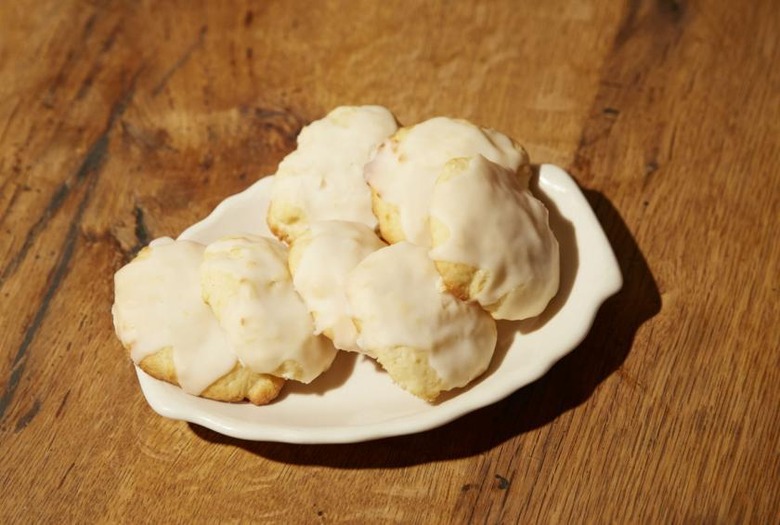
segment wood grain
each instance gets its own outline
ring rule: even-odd
[[[780,9],[774,0],[749,2],[661,0],[552,2],[506,1],[428,2],[414,8],[408,2],[151,2],[24,1],[0,3],[0,321],[0,479],[6,490],[0,509],[1,522],[276,522],[283,523],[776,522],[780,517],[780,340],[778,211],[780,207]],[[603,306],[587,339],[540,380],[504,400],[431,432],[353,445],[303,446],[235,441],[194,425],[159,418],[145,405],[131,367],[111,330],[112,274],[152,237],[175,234],[207,213],[217,202],[270,172],[292,147],[301,126],[339,104],[383,103],[407,124],[439,114],[459,116],[505,131],[527,145],[534,161],[567,166],[582,185],[620,260],[626,287]]]

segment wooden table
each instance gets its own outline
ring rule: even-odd
[[[237,522],[290,523],[777,522],[780,518],[780,236],[780,7],[776,1],[565,1],[407,2],[147,2],[48,0],[0,3],[0,481],[0,522]],[[407,124],[441,114],[461,116],[506,132],[527,145],[533,160],[566,166],[582,186],[617,253],[626,283],[622,291],[604,305],[588,338],[540,380],[495,404],[431,432],[352,445],[301,446],[233,440],[194,425],[163,419],[146,406],[129,361],[112,332],[112,273],[153,237],[177,234],[227,196],[269,173],[292,147],[300,127],[340,104],[386,104]]]

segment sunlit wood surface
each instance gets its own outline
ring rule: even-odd
[[[241,2],[22,1],[0,3],[0,469],[2,523],[182,522],[331,523],[772,523],[780,518],[780,212],[780,6],[773,0],[747,2],[663,0],[356,2],[283,1]],[[431,432],[353,445],[313,446],[244,442],[158,416],[145,404],[130,362],[112,332],[112,274],[151,238],[176,234],[205,215],[222,199],[270,172],[292,147],[300,127],[340,104],[385,104],[406,124],[441,114],[459,116],[504,131],[526,145],[535,163],[558,163],[576,176],[613,245],[626,281],[623,290],[603,306],[587,339],[540,380],[496,404]]]

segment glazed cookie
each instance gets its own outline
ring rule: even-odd
[[[431,247],[428,219],[430,200],[434,184],[443,167],[449,160],[459,157],[469,157],[480,154],[517,174],[519,182],[525,186],[530,176],[530,168],[525,150],[505,135],[496,131],[479,127],[466,121],[442,117],[436,117],[411,127],[399,129],[392,137],[382,143],[373,159],[365,166],[364,175],[371,189],[373,210],[378,219],[380,231],[384,239],[392,243],[405,240],[424,247]]]
[[[447,290],[464,300],[476,300],[497,319],[519,320],[539,315],[557,291],[559,283],[559,248],[548,222],[548,210],[531,193],[513,172],[479,155],[475,157],[454,159],[446,164],[433,189],[430,207],[430,223],[433,246],[430,254]]]
[[[363,177],[363,167],[373,153],[377,145],[397,130],[397,125],[394,117],[387,109],[379,106],[337,107],[325,117],[306,126],[299,135],[297,149],[288,155],[280,164],[275,177],[267,219],[270,228],[278,238],[288,243],[304,232],[311,223],[327,220],[340,220],[363,223],[371,229],[376,229],[376,219],[372,212],[370,192]]]
[[[115,299],[112,309],[114,324],[117,335],[135,363],[151,376],[180,386],[186,393],[223,401],[239,401],[247,399],[256,404],[266,404],[277,396],[284,383],[282,379],[254,372],[246,368],[237,360],[230,343],[208,306],[200,299],[199,270],[203,258],[204,246],[197,243],[162,238],[152,242],[131,262],[119,270],[115,276]]]
[[[314,319],[317,333],[323,333],[330,338],[338,349],[357,352],[356,340],[357,332],[348,311],[345,289],[346,279],[351,270],[369,254],[385,246],[373,230],[364,224],[344,221],[323,221],[312,224],[309,230],[294,241],[290,249],[288,261],[294,285],[306,304]]]
[[[495,348],[497,337],[495,321],[476,304],[463,302],[447,292],[441,292],[437,285],[439,277],[426,249],[407,242],[401,242],[369,254],[352,272],[347,281],[347,296],[358,332],[357,344],[363,352],[377,360],[398,385],[419,397],[432,402],[443,391],[464,386],[484,372],[488,366]]]
[[[301,298],[294,289],[287,265],[287,248],[275,239],[245,236],[223,238],[206,247],[200,275],[203,298],[211,307],[240,361],[251,370],[308,383],[329,368],[337,351],[326,337],[314,334],[313,320]]]

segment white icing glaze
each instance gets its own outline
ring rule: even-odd
[[[401,242],[369,254],[351,273],[347,282],[347,294],[351,309],[361,328],[357,343],[367,354],[372,355],[375,350],[406,346],[427,352],[429,363],[442,381],[444,389],[463,386],[484,371],[488,366],[496,344],[496,329],[494,320],[475,303],[466,303],[445,292],[441,292],[437,285],[439,278],[433,263],[427,256],[426,249],[406,242]]]
[[[479,154],[513,171],[517,171],[522,164],[527,163],[527,156],[524,150],[505,135],[493,130],[481,128],[466,121],[442,117],[437,117],[411,127],[399,130],[395,136],[385,141],[379,148],[372,161],[365,166],[364,174],[367,182],[380,196],[382,200],[398,208],[402,229],[407,241],[430,248],[431,242],[427,219],[431,195],[435,181],[446,162],[454,158],[469,157]]]
[[[386,108],[379,106],[342,106],[331,111],[325,118],[312,122],[299,133],[297,149],[288,155],[279,165],[272,190],[272,202],[282,202],[291,204],[301,209],[307,223],[325,220],[342,220],[362,223],[373,229],[377,224],[371,208],[370,191],[363,177],[363,167],[379,144],[397,129],[395,118]],[[295,225],[298,230],[296,235],[302,233],[307,224]]]
[[[173,350],[173,359],[178,381],[184,391],[195,395],[199,394],[215,381],[232,370],[237,361],[227,337],[209,308],[201,299],[199,284],[199,270],[205,246],[189,241],[174,241],[168,237],[156,240],[137,258],[115,273],[115,299],[112,311],[116,333],[123,345],[129,348],[134,362],[139,363],[146,357],[170,346]]]
[[[245,236],[221,239],[207,246],[201,269],[201,285],[204,297],[211,306],[221,325],[227,333],[236,354],[245,366],[256,372],[275,375],[308,383],[329,367],[336,355],[336,350],[325,336],[314,336],[313,320],[301,298],[294,289],[287,265],[287,248],[276,240],[260,237]]]
[[[446,242],[429,251],[433,260],[464,263],[487,272],[484,287],[474,298],[484,306],[489,306],[504,298],[503,303],[492,313],[495,318],[519,320],[540,314],[557,291],[559,282],[559,251],[558,244],[548,224],[548,212],[544,205],[536,199],[514,173],[480,156],[467,159],[455,159],[449,163],[435,185],[431,199],[430,216],[445,225],[450,232]]]
[[[347,276],[358,263],[371,253],[386,246],[372,230],[363,224],[343,221],[326,221],[313,223],[309,231],[300,239],[306,243],[294,273],[292,281],[314,317],[317,334],[328,330],[337,348],[350,351],[358,351],[356,342],[357,332],[348,309],[345,288]]]

